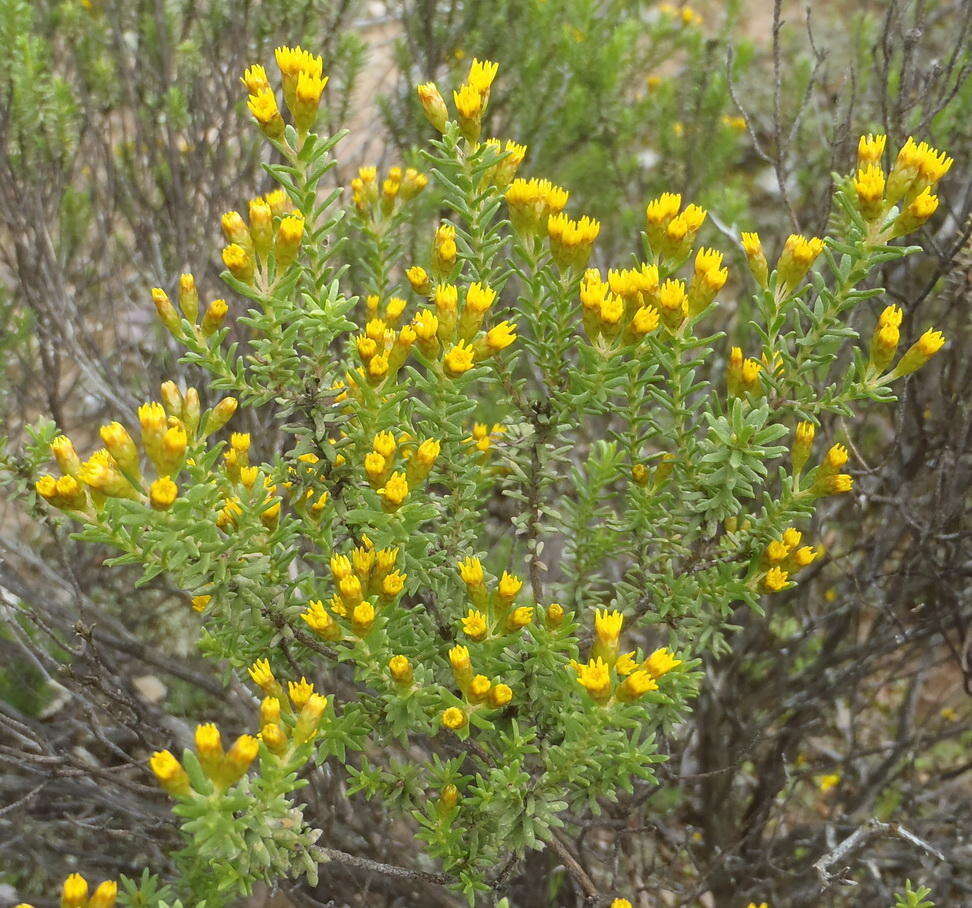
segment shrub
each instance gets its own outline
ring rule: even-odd
[[[811,515],[853,490],[852,439],[816,438],[821,418],[895,400],[891,385],[925,365],[946,340],[931,327],[902,342],[903,312],[887,304],[862,336],[850,318],[883,290],[864,285],[876,268],[918,251],[897,242],[936,214],[935,186],[952,164],[946,154],[910,139],[892,156],[883,135],[861,137],[856,166],[835,177],[833,224],[824,238],[793,234],[770,259],[757,233],[741,235],[749,273],[729,275],[723,251],[699,244],[707,210],[671,192],[647,204],[640,253],[611,269],[592,268],[601,223],[568,207],[570,192],[544,179],[519,177],[527,149],[480,134],[498,67],[475,60],[449,106],[433,82],[417,86],[423,110],[438,134],[416,168],[362,169],[352,183],[353,212],[346,215],[328,181],[339,139],[314,131],[326,79],[321,58],[297,48],[277,49],[283,98],[258,63],[244,73],[250,112],[278,158],[264,167],[279,188],[222,217],[228,301],[202,299],[193,275],[182,274],[177,291],[152,290],[157,316],[221,399],[204,408],[198,390],[165,382],[160,397],[137,408],[140,444],[120,421],[101,427],[102,448],[84,459],[50,423],[36,429],[37,450],[48,444],[62,475],[38,478],[36,493],[80,524],[79,538],[120,551],[113,563],[139,565],[143,585],[166,573],[200,616],[199,647],[238,681],[249,677],[259,716],[226,752],[216,725],[202,723],[180,759],[162,747],[148,761],[181,823],[175,892],[195,904],[220,905],[264,882],[304,873],[313,887],[320,862],[356,859],[322,842],[296,793],[325,770],[344,773],[350,787],[412,822],[425,851],[418,870],[376,865],[394,877],[448,884],[474,902],[478,892],[502,889],[527,851],[553,848],[588,899],[600,894],[564,833],[640,783],[652,783],[668,737],[688,713],[701,684],[700,658],[727,653],[739,606],[759,615],[821,555],[820,541],[804,537]],[[239,406],[275,423],[288,442],[271,450],[257,432],[228,434]],[[744,284],[735,346],[720,328],[718,296]],[[132,904],[168,904],[173,896],[150,875],[122,886]],[[228,317],[247,327],[248,344],[227,343]],[[346,294],[350,261],[363,297]],[[404,251],[412,229],[425,239],[414,255]]]

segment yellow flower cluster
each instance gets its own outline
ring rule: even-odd
[[[847,448],[840,444],[834,444],[828,451],[823,461],[812,475],[813,482],[808,490],[808,494],[817,497],[846,493],[851,491],[853,487],[853,477],[839,471],[847,464],[849,457]]]
[[[463,443],[469,445],[482,455],[485,461],[493,445],[505,431],[503,424],[495,423],[491,427],[485,423],[474,423],[470,435],[463,439]]]
[[[651,483],[652,488],[656,489],[660,487],[672,472],[675,465],[675,456],[670,453],[665,453],[659,458],[653,471],[649,471],[649,467],[642,463],[636,463],[632,466],[631,475],[634,482],[638,485],[647,487]]]
[[[759,376],[763,366],[759,361],[744,356],[740,347],[732,347],[730,353],[726,369],[726,376],[727,394],[736,397],[748,394],[762,394]]]
[[[600,231],[600,222],[585,215],[576,220],[569,217],[563,212],[569,197],[569,192],[544,179],[525,179],[519,178],[512,181],[504,195],[511,224],[516,232],[524,238],[542,235],[546,236],[552,258],[561,268],[583,269],[587,264]]]
[[[310,600],[301,617],[313,632],[326,641],[334,641],[344,638],[343,622],[355,637],[364,637],[369,633],[382,605],[393,602],[403,592],[407,575],[396,569],[399,548],[375,549],[370,539],[364,535],[361,545],[351,551],[350,556],[335,554],[330,558],[330,568],[337,592],[331,598],[326,608],[321,600]]]
[[[897,351],[900,339],[900,327],[903,317],[903,311],[897,305],[889,305],[881,312],[871,338],[868,367],[871,375],[879,375],[886,372]],[[941,332],[929,329],[908,349],[894,368],[888,375],[889,380],[907,375],[922,367],[945,344],[945,339]]]
[[[653,265],[643,264],[638,268],[609,271],[606,283],[597,269],[587,269],[580,285],[583,324],[588,337],[601,349],[610,351],[616,343],[627,344],[637,342],[656,329],[659,323],[659,289],[658,268]]]
[[[116,881],[105,881],[99,884],[91,894],[88,882],[81,874],[72,873],[64,881],[61,888],[60,901],[61,908],[112,908],[116,904],[118,885]],[[34,908],[29,903],[20,903],[14,908]]]
[[[321,722],[328,705],[328,698],[315,692],[314,685],[302,677],[299,682],[289,681],[286,690],[274,675],[267,659],[262,659],[255,662],[248,670],[250,677],[265,695],[260,708],[260,731],[257,737],[266,747],[269,752],[284,762],[288,762],[300,748],[314,740],[319,733]]]
[[[777,300],[781,300],[793,294],[799,287],[812,265],[824,249],[824,241],[818,238],[792,234],[788,238],[778,259],[776,267],[777,278],[776,289]],[[762,287],[768,286],[769,272],[768,264],[758,234],[754,232],[743,232],[740,238],[742,247],[747,257],[747,264],[756,282]]]
[[[527,147],[512,140],[507,140],[504,145],[499,139],[489,138],[483,143],[492,154],[502,156],[500,161],[486,170],[483,176],[482,185],[491,186],[500,190],[505,190],[514,178],[526,155]]]
[[[697,234],[707,216],[707,212],[698,205],[689,204],[683,210],[681,194],[665,193],[649,203],[646,208],[646,235],[652,251],[658,258],[680,261],[687,257]]]
[[[689,6],[676,7],[668,3],[661,3],[658,8],[659,15],[675,18],[683,25],[687,27],[696,27],[701,25],[703,21],[702,16]]]
[[[282,46],[275,49],[275,58],[281,74],[284,99],[300,139],[312,128],[316,120],[318,107],[329,77],[323,75],[323,59],[299,47]],[[244,71],[242,81],[248,92],[247,106],[266,136],[276,142],[284,136],[285,124],[277,103],[277,99],[262,65],[254,64]]]
[[[428,184],[428,177],[413,168],[402,169],[398,166],[390,167],[385,178],[379,182],[377,169],[373,166],[359,168],[358,174],[351,182],[351,186],[355,208],[362,215],[374,216],[378,209],[386,218],[395,211],[397,205],[411,200],[424,190]]]
[[[565,207],[569,198],[568,191],[544,179],[530,179],[516,178],[509,186],[504,195],[512,227],[520,234],[531,235],[545,231],[550,217],[561,213]]]
[[[207,306],[200,323],[198,319],[200,308],[199,297],[193,274],[185,273],[180,276],[178,301],[182,314],[181,317],[162,288],[152,288],[151,295],[159,320],[176,338],[183,339],[182,315],[189,323],[193,333],[198,340],[202,341],[210,337],[222,327],[228,310],[228,305],[224,299],[213,300]]]
[[[233,398],[225,398],[206,414],[201,414],[198,392],[190,386],[184,395],[172,381],[161,385],[162,403],[154,402],[143,405],[138,409],[143,451],[156,473],[156,479],[150,482],[143,475],[139,448],[125,427],[117,421],[101,427],[100,434],[104,447],[82,463],[69,437],[60,435],[51,444],[51,451],[62,475],[58,478],[48,474],[40,477],[34,485],[38,494],[54,506],[81,520],[94,520],[108,498],[123,498],[138,501],[160,511],[168,510],[177,498],[178,488],[171,478],[182,469],[189,445],[222,428],[235,412],[238,402]]]
[[[214,724],[198,725],[195,734],[196,756],[205,776],[213,785],[216,791],[224,791],[237,783],[246,773],[259,751],[259,741],[249,733],[239,736],[228,751],[224,751],[219,730]],[[173,797],[190,797],[193,791],[190,776],[176,757],[168,750],[153,753],[149,765],[160,785]],[[208,795],[207,791],[199,791],[199,795]]]
[[[491,86],[498,69],[498,63],[473,59],[466,81],[452,95],[457,112],[460,131],[467,140],[473,143],[478,142],[480,136],[483,116],[487,108]],[[427,119],[440,132],[445,132],[448,120],[448,111],[437,86],[430,82],[417,85],[417,93]]]
[[[441,443],[435,439],[427,439],[416,445],[407,433],[403,433],[397,440],[391,431],[383,431],[374,436],[371,450],[364,458],[364,469],[369,483],[377,492],[386,511],[394,512],[405,502],[410,490],[426,480],[441,451]],[[404,470],[395,471],[396,463],[400,457],[403,462]]]
[[[421,287],[435,307],[419,310],[410,326],[415,336],[418,349],[426,359],[433,361],[451,379],[467,373],[476,363],[486,360],[510,346],[517,338],[515,322],[502,321],[487,329],[483,328],[484,319],[496,301],[496,291],[484,284],[475,282],[466,287],[460,306],[460,290],[455,284],[443,283],[432,286],[424,269],[410,269],[410,280],[417,293]]]
[[[766,589],[771,592],[776,592],[784,588],[792,575],[810,564],[819,557],[820,552],[812,546],[801,545],[802,534],[794,528],[789,528],[777,539],[771,540],[763,552],[761,567],[764,568],[763,583]]]
[[[547,221],[547,231],[552,258],[562,268],[582,269],[586,266],[593,250],[594,244],[600,232],[600,222],[587,216],[574,220],[562,212],[550,216]]]
[[[463,706],[450,706],[441,713],[441,723],[447,729],[458,731],[466,726],[472,713],[479,710],[504,708],[512,701],[513,691],[507,684],[493,680],[482,674],[474,673],[470,652],[466,646],[458,645],[449,650],[449,659],[456,684],[465,699]]]
[[[899,151],[891,171],[886,175],[880,163],[886,144],[886,135],[867,135],[861,137],[858,146],[858,167],[853,182],[859,209],[866,221],[884,228],[884,221],[893,208],[898,208],[893,222],[880,232],[879,240],[883,241],[912,232],[925,223],[937,209],[939,200],[932,190],[952,166],[953,159],[924,142],[918,143],[910,136]]]
[[[362,364],[357,374],[372,387],[377,387],[396,376],[398,371],[405,362],[417,338],[415,325],[406,325],[396,330],[395,325],[404,310],[404,305],[400,298],[392,297],[387,304],[384,318],[375,317],[368,320],[363,333],[356,339],[356,349]],[[369,299],[365,304],[370,308],[378,309],[378,299]]]
[[[228,244],[222,251],[223,263],[234,278],[244,284],[253,284],[266,291],[295,261],[302,242],[305,228],[303,214],[291,205],[289,198],[282,188],[250,200],[248,206],[248,223],[238,211],[229,211],[221,217],[221,227]]]
[[[515,600],[523,585],[522,579],[504,571],[495,587],[491,591],[487,586],[483,567],[479,558],[470,555],[457,565],[457,569],[466,589],[471,607],[461,622],[464,634],[474,641],[481,641],[488,638],[516,632],[532,623],[534,616],[534,606],[514,607]]]
[[[595,637],[588,662],[582,663],[572,660],[568,665],[576,674],[578,682],[596,703],[604,707],[615,702],[625,703],[635,701],[650,691],[659,690],[658,680],[683,663],[666,647],[657,649],[641,661],[634,651],[618,656],[620,634],[623,624],[623,615],[618,611],[605,610],[595,611]]]

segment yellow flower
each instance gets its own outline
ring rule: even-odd
[[[497,709],[505,707],[511,702],[513,693],[511,688],[505,684],[501,683],[493,686],[489,693],[489,697],[490,705]]]
[[[885,175],[881,167],[875,164],[868,164],[858,169],[854,184],[861,210],[867,220],[873,220],[881,216],[883,208],[883,200],[885,185]]]
[[[151,483],[149,495],[151,507],[156,510],[163,511],[168,510],[174,502],[178,494],[178,489],[175,483],[168,476],[164,476],[157,479]]]
[[[464,672],[471,671],[471,662],[468,648],[459,644],[449,650],[449,659],[454,672]]]
[[[484,574],[481,562],[477,557],[469,556],[457,565],[458,571],[463,582],[472,587],[482,585],[484,581]]]
[[[649,691],[657,690],[659,686],[649,672],[643,669],[638,669],[628,675],[618,689],[617,698],[623,702],[630,702],[639,698]]]
[[[584,268],[590,256],[595,242],[600,232],[600,224],[597,220],[584,216],[578,220],[573,220],[561,213],[550,215],[547,222],[547,231],[550,242],[551,254],[559,266],[564,267]]]
[[[595,613],[595,633],[599,642],[608,647],[616,647],[624,619],[623,614],[617,610],[612,611],[597,609]]]
[[[397,445],[394,434],[390,431],[386,430],[378,433],[374,436],[372,444],[373,449],[383,457],[387,459],[393,459],[397,451]]]
[[[253,64],[244,71],[241,81],[250,94],[256,94],[265,89],[269,89],[270,87],[266,72],[263,66],[259,64]]]
[[[563,210],[569,198],[568,192],[546,180],[517,178],[511,182],[504,196],[508,206],[511,221],[515,230],[520,233],[535,233],[546,230],[549,216]]]
[[[795,234],[789,236],[785,244],[777,264],[780,282],[784,292],[790,293],[802,280],[815,260],[823,252],[824,244],[821,239],[814,237],[808,238]]]
[[[79,874],[73,873],[65,879],[62,887],[61,904],[63,908],[84,908],[88,902],[88,893],[89,889],[87,881]]]
[[[547,607],[546,615],[548,624],[555,627],[560,625],[564,621],[565,614],[563,606],[558,603],[552,603]]]
[[[250,95],[247,102],[248,108],[264,133],[269,138],[275,140],[280,138],[283,134],[285,126],[279,110],[274,92],[268,87],[262,87],[256,92]]]
[[[785,530],[782,536],[782,543],[786,546],[788,550],[796,548],[802,540],[802,533],[794,528],[791,527]]]
[[[492,685],[488,677],[480,674],[473,677],[469,685],[469,698],[471,702],[482,702],[486,697],[491,689]]]
[[[484,613],[473,609],[469,609],[467,615],[461,621],[464,632],[471,638],[475,640],[480,640],[488,633],[488,627],[486,617]]]
[[[487,332],[485,339],[486,346],[489,353],[496,353],[501,351],[512,344],[517,339],[516,328],[516,324],[508,321],[502,321]]]
[[[886,141],[886,136],[882,134],[874,135],[868,134],[860,136],[858,147],[858,165],[861,167],[875,164],[879,162],[884,152]]]
[[[338,582],[338,591],[343,602],[347,605],[352,607],[360,602],[363,596],[362,584],[358,577],[353,575],[349,575]]]
[[[818,788],[821,793],[826,793],[837,787],[842,779],[839,773],[831,773],[817,776],[816,783]]]
[[[138,451],[136,445],[128,432],[119,422],[112,422],[100,428],[100,436],[110,454],[123,472],[130,476],[137,477],[140,473]]]
[[[632,903],[628,899],[622,898],[617,898],[612,901],[610,908],[632,908]]]
[[[235,278],[243,283],[251,283],[254,275],[254,268],[252,259],[244,248],[236,244],[230,244],[223,249],[222,258],[225,265]]]
[[[945,336],[939,331],[929,329],[908,349],[890,375],[895,378],[910,374],[922,366],[941,349],[945,342]]]
[[[430,279],[427,271],[420,266],[413,266],[406,270],[406,277],[415,292],[424,295],[428,290],[430,286]]]
[[[197,751],[201,759],[211,761],[221,758],[223,753],[220,733],[215,724],[210,723],[197,726],[195,734],[195,742]]]
[[[657,236],[675,218],[681,206],[681,195],[676,193],[665,193],[648,203],[646,210],[646,219],[650,240],[653,234]]]
[[[497,589],[497,595],[503,601],[509,603],[516,597],[523,585],[523,583],[521,579],[504,571],[500,579]]]
[[[683,660],[677,659],[671,651],[666,647],[662,647],[653,651],[642,664],[642,668],[652,677],[656,679],[661,677],[673,669],[682,664]]]
[[[191,599],[191,604],[193,609],[198,612],[204,611],[206,607],[212,599],[212,595],[195,595]]]
[[[820,554],[818,550],[811,546],[801,546],[794,551],[791,557],[794,568],[798,570],[811,564]]]
[[[236,783],[247,770],[257,755],[259,748],[259,743],[256,738],[248,734],[243,734],[238,737],[226,754],[226,776],[225,781],[228,786]]]
[[[313,600],[308,602],[307,608],[300,616],[314,632],[324,639],[329,640],[335,640],[340,638],[341,634],[336,622],[326,610],[323,603],[319,600]]]
[[[458,291],[456,286],[451,284],[441,284],[436,287],[433,297],[441,321],[443,313],[453,313],[457,310],[458,300]]]
[[[436,85],[431,82],[420,84],[415,88],[427,120],[440,132],[444,132],[448,118],[448,112],[444,101]]]
[[[300,72],[296,83],[295,102],[292,112],[294,116],[295,125],[299,131],[306,132],[314,125],[318,107],[324,89],[328,81],[328,77],[305,71]]]
[[[411,684],[413,679],[413,672],[411,664],[407,657],[403,655],[395,655],[389,660],[388,665],[392,677],[397,683],[404,684]]]
[[[59,435],[51,442],[50,449],[62,473],[76,478],[81,466],[81,462],[70,439],[64,435]],[[162,420],[164,426],[165,415],[162,411]],[[138,412],[141,418],[142,407],[140,407]],[[162,410],[161,405],[156,404],[160,411]]]
[[[288,694],[293,705],[296,710],[302,709],[314,692],[314,685],[302,677],[297,683],[292,681],[288,683]]]
[[[623,676],[631,674],[638,666],[634,656],[634,651],[618,656],[614,668],[618,675]]]
[[[441,719],[443,726],[454,731],[463,728],[467,721],[467,717],[464,711],[456,707],[450,707],[443,711]]]
[[[382,499],[384,509],[388,511],[395,511],[403,504],[409,493],[409,489],[405,474],[401,472],[394,472],[383,488],[379,489],[377,493]]]
[[[610,697],[611,689],[611,681],[609,668],[606,662],[600,658],[591,659],[588,664],[575,663],[574,667],[578,677],[578,681],[597,702],[604,702]]]
[[[363,636],[369,631],[373,624],[376,616],[374,608],[370,602],[364,601],[357,605],[353,610],[351,617],[353,629],[360,635]]]
[[[390,599],[397,597],[403,590],[407,574],[395,571],[388,574],[381,582],[381,595]]]
[[[791,461],[794,474],[800,474],[809,457],[815,435],[815,426],[809,422],[798,422],[794,434],[794,440],[791,449]]]
[[[278,269],[282,270],[288,268],[294,261],[303,238],[304,220],[300,212],[295,212],[283,218],[279,225],[275,241],[275,255]]]
[[[833,445],[828,451],[826,456],[825,463],[826,468],[832,472],[836,472],[848,462],[849,456],[847,448],[843,445],[838,443]]]
[[[339,582],[352,574],[352,569],[351,563],[346,555],[335,554],[330,557],[329,565],[334,579]]]
[[[472,85],[464,84],[458,90],[453,92],[453,98],[459,118],[460,129],[465,137],[472,142],[478,141],[480,134],[482,116],[485,106],[485,97]]]
[[[662,318],[668,326],[673,328],[680,324],[688,313],[688,298],[684,282],[677,279],[668,279],[659,287],[657,299]]]
[[[104,881],[98,886],[88,902],[88,908],[113,908],[116,902],[117,897],[118,885],[116,881]]]
[[[777,567],[772,567],[766,574],[763,580],[765,588],[770,592],[778,592],[784,588],[788,579],[788,573]]]
[[[498,70],[498,63],[490,61],[481,61],[474,58],[471,65],[467,79],[467,83],[476,91],[481,94],[487,95]]]
[[[660,318],[658,310],[652,306],[642,306],[637,309],[631,321],[631,332],[636,338],[640,338],[653,331],[658,327]]]
[[[260,714],[261,720],[261,726],[278,722],[280,718],[281,708],[280,700],[276,697],[265,697],[261,702],[261,710]]]
[[[779,540],[773,540],[767,546],[765,552],[766,560],[771,564],[778,564],[786,558],[791,548]]]
[[[163,788],[170,794],[175,796],[188,794],[189,788],[189,777],[179,762],[169,751],[165,750],[153,754],[149,762],[150,768]]]
[[[754,232],[741,233],[741,243],[747,258],[747,263],[751,273],[760,287],[766,287],[768,276],[768,264],[758,234]]]
[[[280,725],[275,723],[269,723],[262,727],[259,737],[271,752],[278,754],[282,753],[286,746],[287,742],[286,735]]]
[[[435,439],[427,439],[420,444],[414,455],[414,460],[424,467],[429,468],[433,466],[439,455],[441,450],[441,443]]]
[[[268,660],[264,658],[256,661],[249,667],[248,672],[255,684],[269,694],[274,692],[279,686],[271,669]]]
[[[521,629],[532,623],[534,608],[527,606],[522,606],[513,610],[509,620],[510,626],[514,629]]]
[[[464,341],[460,341],[451,348],[444,358],[443,363],[446,373],[452,377],[457,377],[472,369],[474,361],[474,348]]]

